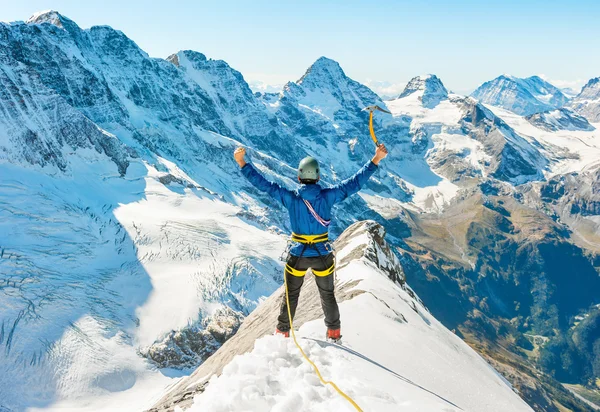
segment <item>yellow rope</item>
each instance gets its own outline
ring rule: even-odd
[[[295,335],[291,313],[287,280],[287,276],[284,272],[284,281],[285,287],[287,308],[290,326],[290,330],[295,344],[301,353],[304,358],[313,368],[318,376],[320,380],[323,385],[331,385],[336,391],[339,394],[352,404],[357,411],[362,412],[363,411],[354,400],[343,392],[334,382],[330,381],[325,381],[320,372],[317,366],[310,360],[301,347],[298,342]]]

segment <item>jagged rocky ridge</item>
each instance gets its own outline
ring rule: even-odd
[[[160,368],[192,368],[202,363],[212,355],[229,339],[237,332],[244,318],[243,314],[228,308],[219,310],[207,319],[193,324],[188,327],[170,332],[167,336],[149,346],[140,349],[140,355],[149,359]]]
[[[410,128],[414,144],[419,146],[419,153],[427,152],[427,160],[434,170],[460,186],[469,186],[473,178],[491,176],[497,179],[517,184],[532,180],[543,179],[543,173],[549,162],[541,152],[540,147],[525,138],[475,99],[456,95],[448,95],[441,81],[435,75],[424,78],[417,77],[410,81],[406,89],[399,98],[387,102],[396,116],[403,117],[409,115],[413,116]],[[472,147],[447,144],[438,149],[434,143],[432,151],[433,136],[448,134],[448,140],[452,140],[451,135],[458,137],[462,135],[481,143],[481,154],[475,153]],[[423,109],[434,109],[443,101],[445,107],[438,109],[452,114],[452,119],[440,118],[426,110],[425,115],[418,112]],[[466,159],[472,155],[476,159]]]

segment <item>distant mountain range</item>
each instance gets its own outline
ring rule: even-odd
[[[290,230],[285,209],[244,180],[231,156],[235,146],[247,146],[251,162],[271,180],[293,189],[297,162],[310,153],[323,164],[323,185],[333,184],[350,176],[371,157],[375,147],[369,137],[367,105],[377,104],[393,114],[376,113],[374,127],[391,154],[363,191],[335,210],[332,238],[358,220],[371,219],[386,228],[386,238],[407,281],[434,316],[487,359],[534,410],[585,410],[589,407],[560,384],[571,383],[592,392],[600,375],[600,194],[600,79],[593,79],[572,99],[538,76],[522,79],[504,75],[482,85],[470,97],[449,92],[436,75],[415,76],[394,99],[384,100],[366,86],[348,77],[338,63],[322,56],[298,80],[287,82],[280,92],[253,93],[242,74],[224,62],[187,49],[163,59],[151,58],[123,33],[105,25],[83,30],[64,15],[52,11],[35,14],[28,22],[0,23],[0,309],[0,410],[53,405],[92,396],[114,396],[134,389],[143,393],[167,386],[173,370],[156,371],[156,367],[193,367],[209,358],[283,281],[279,258]]]

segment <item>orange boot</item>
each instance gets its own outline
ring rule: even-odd
[[[275,333],[273,334],[277,335],[281,335],[285,337],[285,338],[289,338],[289,331],[284,332],[279,330],[279,329],[276,328]]]
[[[329,329],[328,328],[326,337],[328,342],[335,343],[341,343],[341,329]]]

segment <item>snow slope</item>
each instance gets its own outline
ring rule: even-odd
[[[323,339],[324,327],[321,317],[302,324],[297,335],[305,352],[318,366],[326,379],[331,379],[366,411],[525,411],[530,410],[500,375],[459,338],[440,324],[428,311],[405,283],[398,261],[382,238],[384,229],[373,222],[361,222],[352,226],[338,240],[338,259],[341,263],[337,276],[342,288],[344,284],[354,296],[340,303],[344,346],[330,345]],[[266,336],[257,340],[252,351],[236,357],[224,367],[220,376],[212,376],[202,393],[195,396],[190,411],[354,411],[350,404],[331,389],[322,385],[312,369],[302,358],[292,340],[276,336]],[[319,304],[306,294],[316,294],[316,290],[305,287],[300,305]],[[267,311],[268,319],[277,315]],[[395,275],[398,281],[390,280]]]
[[[174,183],[166,185],[159,181],[165,174],[140,161],[133,162],[122,179],[111,161],[76,164],[70,161],[77,179],[56,178],[11,165],[1,165],[0,203],[2,316],[0,339],[4,347],[0,367],[0,398],[3,404],[18,412],[27,406],[48,407],[75,406],[97,410],[100,404],[109,409],[123,396],[133,396],[139,409],[145,402],[139,393],[158,392],[171,380],[169,371],[160,372],[136,352],[173,330],[204,322],[224,308],[231,308],[242,316],[246,315],[281,283],[281,268],[277,259],[286,242],[280,235],[263,230],[253,222],[240,217],[242,210],[203,190]]]

